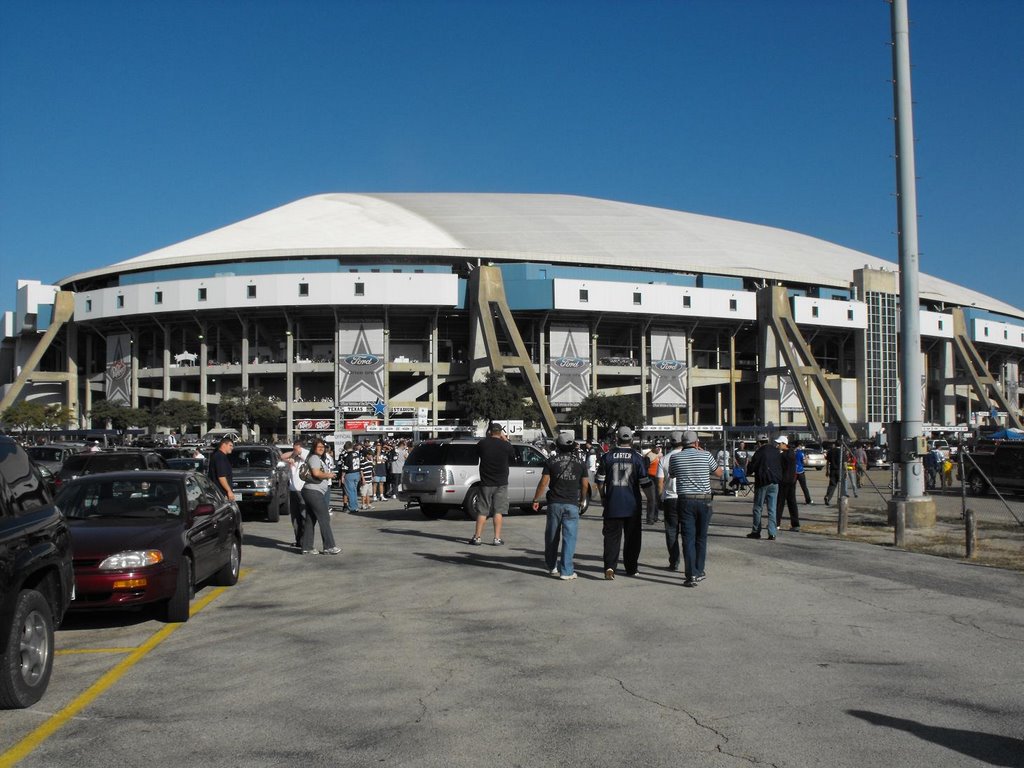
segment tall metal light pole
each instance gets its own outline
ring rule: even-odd
[[[923,420],[923,402],[921,385],[922,369],[920,345],[919,301],[918,277],[919,269],[916,190],[907,0],[892,0],[891,14],[896,138],[898,218],[901,311],[900,315],[901,409],[904,467],[903,489],[907,523],[911,527],[921,527],[934,524],[935,515],[934,502],[926,496],[922,456]]]

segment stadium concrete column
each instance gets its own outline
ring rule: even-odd
[[[79,426],[84,428],[88,416],[92,409],[92,373],[96,369],[94,357],[95,353],[93,339],[93,334],[88,334],[85,339],[85,379],[81,402],[82,404],[82,409],[79,415]]]
[[[171,349],[170,329],[166,325],[163,329],[162,358],[162,398],[165,402],[170,399],[171,384],[170,379]]]
[[[436,309],[431,321],[430,332],[430,350],[431,362],[430,383],[431,423],[436,426],[438,423],[439,414],[438,401],[439,385],[438,364],[438,336],[439,330],[438,313]]]
[[[206,407],[208,404],[208,348],[207,341],[205,337],[205,329],[200,328],[199,339],[199,401],[202,406]]]
[[[130,407],[134,409],[139,408],[139,397],[138,393],[139,383],[139,368],[138,345],[136,341],[138,337],[137,329],[130,332],[129,336],[130,358]]]
[[[640,338],[640,384],[641,406],[642,416],[645,424],[649,422],[648,412],[648,376],[647,353],[647,334],[650,323],[648,319],[641,329]]]
[[[940,405],[942,417],[942,423],[946,425],[956,424],[956,390],[955,367],[955,354],[954,345],[951,340],[944,340],[940,343],[939,356],[940,378],[941,383],[940,396]]]
[[[248,389],[249,379],[249,352],[250,348],[248,332],[249,324],[246,319],[240,317],[241,333],[241,389]],[[286,390],[286,401],[290,401],[291,395]]]
[[[78,340],[77,325],[72,319],[67,324],[67,337],[66,362],[67,380],[65,390],[65,404],[71,419],[77,420],[79,400],[78,393]]]
[[[288,319],[285,334],[285,374],[286,380],[285,384],[286,402],[286,427],[289,432],[293,432],[294,406],[295,393],[293,388],[294,382],[293,360],[294,356],[294,338],[292,321]],[[334,392],[338,392],[338,368],[336,362],[334,366],[335,376]]]

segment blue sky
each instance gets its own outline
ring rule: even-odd
[[[0,308],[12,307],[16,278],[52,280],[151,251],[308,195],[331,191],[476,191],[571,193],[679,209],[791,229],[897,261],[889,6],[884,0],[471,1],[215,0],[163,2],[0,0]],[[1024,60],[1019,35],[1024,23],[1022,0],[910,0],[921,269],[1021,307],[1019,270],[1024,249]]]

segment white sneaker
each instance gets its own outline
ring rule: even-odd
[[[556,568],[549,570],[550,575],[558,575],[559,573],[558,569]]]
[[[574,571],[574,573],[567,575],[563,575],[559,576],[560,580],[575,580],[577,579],[577,575]]]

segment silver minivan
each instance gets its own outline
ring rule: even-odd
[[[441,518],[451,509],[460,508],[467,519],[475,519],[480,480],[476,446],[478,439],[455,439],[423,442],[416,446],[406,459],[398,498],[403,501],[418,503],[424,516],[433,519]],[[533,446],[525,443],[511,443],[516,452],[515,461],[510,467],[508,494],[510,507],[530,508],[546,459],[543,453]]]

